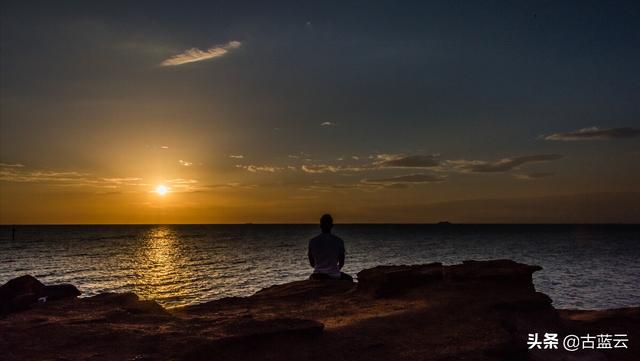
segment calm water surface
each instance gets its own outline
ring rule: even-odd
[[[135,292],[143,298],[154,299],[166,307],[198,303],[228,296],[247,296],[266,286],[306,278],[310,272],[306,254],[307,241],[319,231],[315,225],[123,225],[115,226],[16,226],[15,240],[11,240],[11,227],[0,227],[0,284],[22,274],[31,274],[46,283],[73,283],[87,296],[103,292]],[[533,276],[536,288],[552,297],[557,308],[608,308],[640,305],[640,226],[585,226],[563,225],[546,226],[490,225],[337,225],[334,232],[344,239],[348,255],[345,271],[354,275],[360,270],[382,264],[416,264],[436,261],[451,264],[470,259],[480,260],[506,258],[544,267]]]

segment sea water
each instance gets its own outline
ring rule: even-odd
[[[307,278],[311,271],[307,258],[307,241],[319,232],[317,225],[120,225],[0,226],[0,284],[24,274],[33,275],[46,284],[69,283],[76,285],[86,297],[104,292],[135,292],[143,299],[154,299],[167,308],[199,303],[229,296],[246,296],[268,286]],[[640,305],[640,226],[630,225],[340,225],[335,226],[334,233],[344,239],[347,252],[345,272],[355,275],[358,271],[378,265],[436,263],[452,264],[467,260],[510,259],[520,262],[542,266],[543,270],[533,274],[536,289],[549,295],[557,308],[599,309]]]

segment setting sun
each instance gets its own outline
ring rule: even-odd
[[[155,192],[159,195],[163,196],[167,194],[168,192],[168,188],[164,185],[160,184],[162,185],[158,185],[155,189]]]

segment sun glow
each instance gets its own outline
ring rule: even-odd
[[[161,196],[163,196],[167,194],[168,193],[168,189],[165,185],[159,184],[155,189],[155,193],[156,193]]]

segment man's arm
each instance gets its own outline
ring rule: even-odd
[[[308,255],[309,262],[311,266],[311,267],[315,267],[315,262],[311,252],[311,250],[309,246]]]
[[[338,265],[339,269],[342,269],[344,265],[345,261],[345,252],[344,243],[341,239],[340,241],[339,256],[338,261]]]

